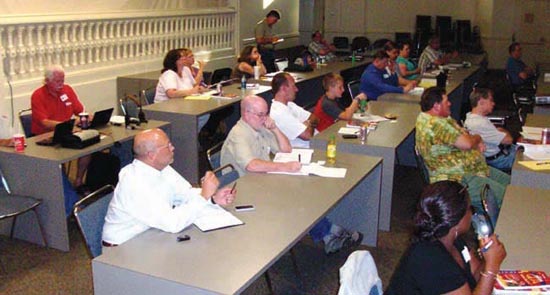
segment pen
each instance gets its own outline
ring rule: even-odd
[[[233,194],[235,190],[237,183],[238,182],[235,182],[232,187],[230,193]]]
[[[488,249],[492,246],[493,242],[493,240],[491,240],[482,248],[482,252],[484,253],[488,251]]]
[[[302,155],[298,154],[298,162],[302,163],[301,162],[301,156]]]

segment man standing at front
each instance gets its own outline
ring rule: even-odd
[[[294,103],[298,89],[295,84],[294,78],[288,73],[284,72],[276,75],[273,79],[271,84],[274,95],[270,111],[270,116],[275,122],[280,129],[290,141],[291,145],[295,147],[309,148],[309,140],[313,137],[316,126],[319,120],[315,115],[299,106]]]
[[[109,247],[118,245],[151,228],[157,228],[164,231],[174,233],[179,232],[194,222],[198,218],[205,207],[217,204],[224,206],[231,204],[235,198],[235,193],[228,187],[218,190],[219,183],[215,175],[209,171],[202,180],[202,189],[194,188],[178,173],[170,166],[174,158],[174,148],[166,134],[161,129],[150,129],[142,132],[135,136],[133,146],[135,157],[134,161],[122,169],[119,175],[119,181],[108,209],[103,230],[103,246]]]
[[[274,64],[275,57],[274,52],[274,44],[278,42],[279,38],[273,34],[272,29],[273,25],[279,21],[281,17],[279,11],[275,10],[270,10],[265,18],[257,23],[255,29],[255,37],[258,49],[262,59],[263,64],[266,68],[267,72],[276,72],[275,62]]]
[[[472,135],[458,125],[456,121],[450,117],[450,103],[444,89],[433,87],[425,90],[421,98],[421,112],[418,116],[416,123],[416,146],[423,158],[428,169],[431,183],[444,180],[452,180],[460,182],[466,186],[471,197],[472,205],[481,210],[482,206],[480,196],[481,189],[485,184],[489,184],[500,206],[503,198],[506,186],[510,181],[509,175],[487,165],[483,156],[486,147],[479,135]]]

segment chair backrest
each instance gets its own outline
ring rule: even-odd
[[[372,45],[372,49],[375,50],[379,50],[383,49],[385,44],[391,40],[384,38],[380,38],[382,39],[377,39]]]
[[[277,68],[278,71],[284,71],[288,66],[288,65],[289,62],[287,58],[280,58],[275,60],[275,64]]]
[[[367,38],[363,36],[358,36],[354,38],[353,39],[351,45],[351,50],[353,51],[364,52],[369,48],[370,44],[370,40]]]
[[[349,38],[344,36],[336,36],[334,37],[333,38],[333,45],[338,49],[349,49],[350,45],[349,42]]]
[[[90,194],[76,203],[73,210],[75,216],[80,230],[86,242],[91,258],[94,258],[98,256],[102,253],[102,235],[104,222],[108,207],[113,195],[114,186],[110,185],[106,185]]]
[[[417,166],[418,170],[419,169],[423,182],[424,180],[424,185],[428,185],[430,183],[429,172],[427,168],[423,158],[419,150],[415,146],[415,159]]]
[[[491,189],[489,184],[485,184],[482,188],[480,196],[481,196],[481,202],[484,210],[490,218],[492,223],[493,229],[495,228],[499,213],[500,209],[496,197]]]
[[[230,68],[222,68],[214,70],[214,71],[210,79],[210,83],[208,84],[213,84],[230,79],[232,71],[232,69]]]
[[[2,188],[3,187],[5,191],[9,194],[11,194],[11,191],[6,179],[5,178],[3,173],[1,169],[0,170],[0,188]]]
[[[352,80],[354,81],[350,81],[347,85],[348,91],[351,99],[355,98],[356,96],[360,94],[360,80]]]
[[[340,269],[340,287],[337,295],[357,294],[380,295],[383,293],[382,287],[382,283],[377,271],[376,265],[369,251],[365,250],[358,250],[349,255],[344,265]]]
[[[28,109],[20,110],[18,114],[21,125],[25,134],[25,137],[29,138],[33,136],[31,129],[32,121],[32,109]]]
[[[239,178],[239,174],[231,164],[227,164],[225,165],[217,168],[212,171],[217,177],[219,181],[220,185],[220,187],[223,187],[231,183]]]
[[[130,99],[119,99],[120,106],[122,111],[124,115],[128,115],[130,117],[138,118],[138,115],[139,111],[138,107],[134,101]]]
[[[224,142],[223,141],[216,144],[210,148],[206,151],[207,158],[209,162],[211,171],[212,170],[214,170],[220,167],[221,148],[222,148]]]
[[[153,104],[156,92],[156,87],[151,87],[141,91],[141,96],[143,105],[146,105]]]

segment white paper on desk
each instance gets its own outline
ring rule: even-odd
[[[384,121],[388,121],[389,119],[386,118],[381,116],[365,113],[366,114],[360,113],[354,113],[353,115],[353,119],[371,123],[373,122],[375,123]]]
[[[271,78],[278,74],[284,72],[282,71],[276,71],[278,72],[267,73],[263,76],[267,77],[271,77]]]
[[[243,222],[232,214],[221,207],[217,205],[207,204],[202,213],[200,217],[195,220],[194,223],[200,230],[204,232],[235,226],[245,224]]]
[[[360,132],[360,127],[358,126],[353,126],[351,127],[342,127],[338,130],[338,134],[347,135],[358,135]]]
[[[293,148],[291,152],[289,153],[282,153],[280,152],[275,155],[273,162],[284,163],[294,161],[298,161],[299,158],[302,164],[307,164],[311,163],[311,160],[314,149],[301,149]]]
[[[522,143],[517,143],[525,148],[524,155],[534,160],[549,160],[550,158],[550,145],[541,145]]]
[[[408,94],[420,96],[423,94],[424,90],[424,88],[422,87],[415,87],[415,88],[408,92]]]
[[[219,94],[217,90],[215,89],[213,90],[207,91],[202,93],[202,95],[213,96],[213,95],[217,95]]]
[[[543,129],[544,128],[536,127],[523,126],[522,129],[521,135],[526,139],[531,140],[540,140]]]
[[[210,96],[215,99],[226,100],[230,100],[234,98],[236,98],[236,97],[220,96],[216,95],[214,96]]]
[[[544,82],[550,82],[550,73],[545,73],[544,76]]]
[[[449,63],[448,66],[456,68],[462,68],[463,66],[463,64],[461,63]]]
[[[319,165],[315,163],[313,163],[309,165],[302,166],[302,171],[308,174],[311,174],[323,177],[338,178],[344,178],[346,174],[347,170],[346,168],[341,168],[327,167]]]

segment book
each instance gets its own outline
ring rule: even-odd
[[[550,290],[550,279],[544,271],[520,270],[501,270],[497,275],[495,283],[495,289],[500,290],[531,290],[546,289]],[[550,294],[550,291],[546,291],[546,293]]]

